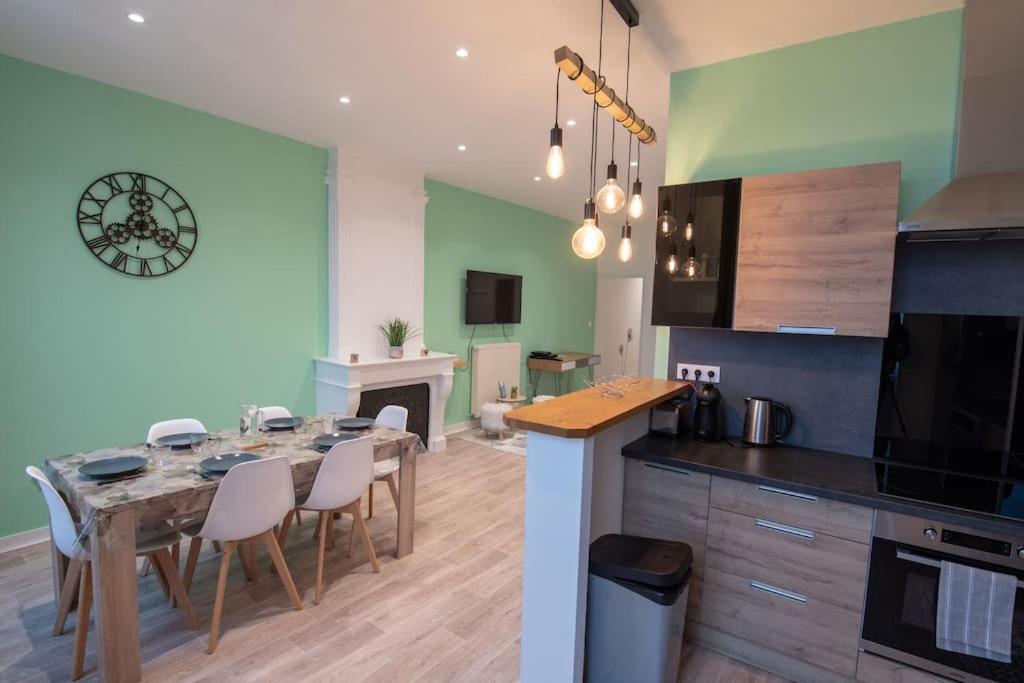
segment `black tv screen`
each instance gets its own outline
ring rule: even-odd
[[[466,324],[521,323],[521,296],[522,276],[476,271],[466,271],[466,291],[465,320]]]

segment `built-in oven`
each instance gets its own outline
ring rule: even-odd
[[[979,532],[967,528],[879,510],[876,516],[866,596],[861,645],[864,650],[957,680],[1024,682],[1024,534],[1009,536]],[[1013,618],[1012,655],[1010,664],[940,649],[936,645],[936,618],[941,564],[943,560],[1016,576],[1018,581]]]

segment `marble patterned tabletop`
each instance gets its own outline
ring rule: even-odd
[[[167,452],[163,466],[159,465],[144,443],[122,447],[102,449],[50,459],[45,462],[46,472],[53,483],[68,499],[83,521],[97,513],[110,513],[136,507],[140,522],[190,518],[208,509],[220,478],[202,474],[198,465],[210,452],[193,453],[190,448]],[[236,429],[211,434],[211,438],[219,441],[219,453],[228,453],[260,442],[267,446],[250,451],[262,457],[287,456],[291,463],[296,495],[309,492],[323,454],[313,448],[311,441],[320,431],[314,423],[308,433],[292,431],[261,432],[242,441]],[[79,475],[78,468],[86,462],[126,455],[140,455],[150,460],[142,474],[110,482],[99,481]],[[426,450],[417,434],[375,425],[361,433],[369,433],[374,439],[375,461],[398,458],[411,452],[418,454]],[[331,414],[310,419],[314,421],[322,418],[327,429],[339,415]]]

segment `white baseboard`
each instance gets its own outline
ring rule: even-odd
[[[0,538],[0,554],[21,549],[33,545],[49,542],[50,538],[49,531],[49,527],[47,526],[14,534]]]
[[[451,424],[444,427],[444,432],[446,435],[450,435],[465,431],[472,429],[478,428],[480,423],[479,419],[471,419],[466,421]]]

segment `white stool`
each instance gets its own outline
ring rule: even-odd
[[[500,438],[504,438],[509,428],[504,422],[503,415],[514,407],[510,404],[504,403],[486,403],[481,406],[481,427],[486,434],[495,434]]]

